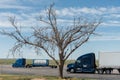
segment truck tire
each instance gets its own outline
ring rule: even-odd
[[[99,69],[98,72],[98,74],[103,74],[104,72],[104,70],[103,69]]]
[[[48,66],[52,68],[57,68],[57,66],[53,65]]]
[[[24,67],[28,68],[32,68],[32,65],[28,64]]]
[[[55,68],[57,68],[57,66],[52,67]]]
[[[70,69],[70,73],[75,73],[75,70],[74,69]]]
[[[120,73],[120,69],[118,69],[119,75]]]
[[[111,74],[111,71],[113,70],[107,69],[109,70],[105,70],[106,75],[107,74]]]

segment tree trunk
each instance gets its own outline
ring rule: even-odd
[[[60,64],[59,67],[59,77],[62,78],[63,78],[63,70],[64,64]]]
[[[59,71],[59,76],[62,80],[64,78],[63,75],[64,62],[65,61],[61,58],[60,58]]]

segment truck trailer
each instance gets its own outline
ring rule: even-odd
[[[27,64],[26,61],[26,59],[24,58],[20,58],[16,60],[15,63],[12,64],[12,67],[15,68],[22,67],[20,68],[25,67],[25,68],[38,67],[46,67],[57,68],[57,66],[55,65],[49,65],[49,60],[47,59],[32,59],[32,63],[31,64]]]
[[[76,73],[76,72],[85,73],[91,73],[106,74],[110,74],[116,69],[120,74],[120,52],[101,52],[97,55],[99,55],[98,58],[98,60],[96,60],[95,55],[95,53],[91,53],[85,54],[81,56],[76,59],[75,63],[71,63],[67,65],[67,72]],[[98,65],[95,64],[98,63]]]

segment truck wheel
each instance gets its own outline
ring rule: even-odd
[[[57,68],[57,66],[52,67],[55,68]]]
[[[106,75],[107,74],[111,74],[111,70],[105,70]]]
[[[98,74],[103,74],[105,72],[101,69],[99,69],[98,72]]]
[[[32,65],[28,64],[24,67],[28,68],[32,68]]]
[[[120,73],[120,69],[118,69],[119,75]]]
[[[120,69],[118,69],[119,75],[120,73]]]
[[[74,69],[70,69],[70,73],[75,73],[75,70]]]

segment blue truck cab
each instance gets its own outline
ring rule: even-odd
[[[26,59],[24,58],[19,58],[21,59],[17,59],[15,62],[15,63],[12,64],[12,67],[25,67],[26,63]]]
[[[95,54],[93,53],[87,53],[89,54],[85,54],[77,58],[78,59],[74,62],[76,63],[71,63],[67,65],[67,72],[76,73],[74,72],[88,73],[95,73],[96,68],[95,59]]]

